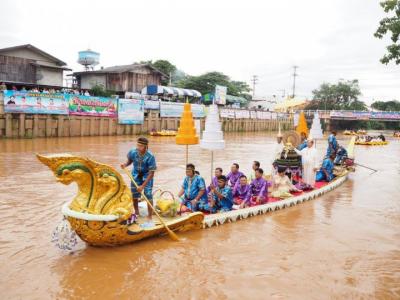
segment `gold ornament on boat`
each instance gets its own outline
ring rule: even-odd
[[[295,131],[287,131],[289,132],[285,132],[283,136],[283,142],[285,145],[289,143],[294,147],[296,147],[300,144],[301,140],[301,138],[299,134]]]
[[[45,156],[37,155],[38,159],[52,170],[58,182],[68,185],[74,182],[78,185],[78,193],[69,206],[73,211],[95,214],[102,214],[107,215],[112,214],[117,215],[122,219],[128,219],[133,211],[132,197],[130,190],[126,185],[121,175],[113,168],[107,165],[101,164],[89,159],[66,154],[58,156]]]
[[[144,220],[139,220],[130,226],[127,222],[134,210],[132,200],[131,192],[119,172],[112,167],[89,159],[67,154],[59,155],[37,155],[38,159],[52,170],[58,182],[68,185],[74,182],[78,185],[78,192],[73,201],[63,207],[62,212],[67,218],[72,228],[82,240],[91,245],[100,246],[111,246],[129,243],[149,237],[166,233],[165,227],[156,222],[155,226],[150,228],[143,228],[138,225]],[[204,217],[202,213],[193,213],[188,215],[164,219],[170,229],[174,231],[183,231],[202,228]]]

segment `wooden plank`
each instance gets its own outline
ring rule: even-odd
[[[19,131],[18,136],[22,138],[23,137],[25,137],[25,114],[20,114],[19,117]]]

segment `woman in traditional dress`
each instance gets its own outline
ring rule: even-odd
[[[287,175],[285,175],[286,168],[284,167],[278,167],[278,174],[273,177],[273,181],[272,190],[271,196],[275,198],[285,198],[293,196],[290,192],[297,192],[301,191],[299,190],[293,185],[291,181]]]

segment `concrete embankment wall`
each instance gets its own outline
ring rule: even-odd
[[[147,134],[153,129],[159,130],[164,129],[177,130],[179,126],[179,118],[161,118],[158,111],[154,110],[150,110],[146,112],[144,124],[138,125],[119,125],[117,119],[111,118],[59,115],[29,114],[18,114],[4,113],[4,105],[3,96],[0,92],[0,138],[23,138],[46,137],[98,136],[117,135],[130,135]],[[228,132],[265,131],[274,131],[278,130],[278,120],[238,119],[228,119],[222,118],[223,130]],[[289,119],[279,120],[282,130],[291,129],[293,122]],[[204,118],[201,122],[202,131],[204,128]]]

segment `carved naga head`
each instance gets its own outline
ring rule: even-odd
[[[72,202],[70,208],[77,211],[98,214],[117,214],[128,218],[133,209],[130,189],[126,185],[121,175],[115,169],[110,166],[96,162],[87,158],[65,154],[58,154],[56,155],[37,155],[38,159],[52,170],[58,182],[68,185],[73,182],[76,182],[78,186],[78,194]]]

